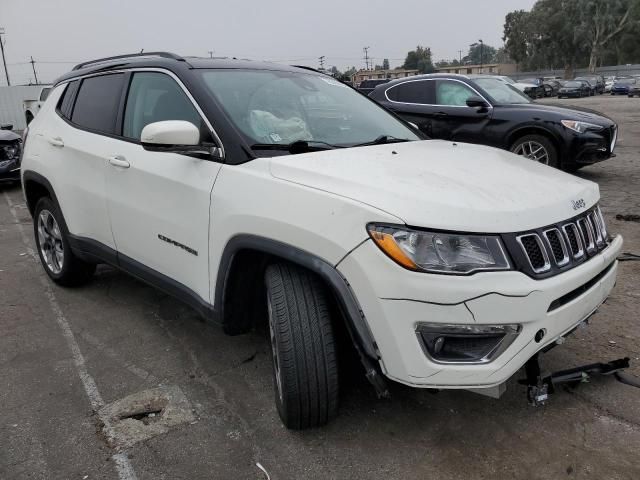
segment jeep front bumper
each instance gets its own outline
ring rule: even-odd
[[[408,271],[400,267],[387,257],[370,241],[363,243],[336,267],[349,282],[358,299],[377,346],[381,369],[388,378],[411,386],[428,388],[473,389],[494,387],[505,382],[537,352],[566,334],[587,318],[606,300],[616,281],[617,258],[622,246],[622,237],[613,238],[607,248],[586,262],[568,271],[543,280],[535,280],[520,272],[486,272],[468,276],[435,275]],[[487,361],[470,363],[435,361],[426,351],[419,327],[425,324],[480,326],[489,325],[518,325],[518,333],[504,349]]]

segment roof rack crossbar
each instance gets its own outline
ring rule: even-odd
[[[108,61],[131,58],[140,57],[157,57],[168,58],[181,61],[185,61],[184,58],[173,53],[167,52],[157,51],[159,52],[145,52],[115,56],[102,58],[80,63],[74,66],[72,70],[78,70],[85,67],[89,65],[107,62]]]

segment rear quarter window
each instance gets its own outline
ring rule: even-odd
[[[74,81],[70,82],[66,85],[65,89],[58,102],[57,109],[58,113],[64,117],[69,120],[71,119],[71,114],[75,97],[79,84],[79,79]]]
[[[110,74],[86,78],[82,80],[71,116],[71,121],[78,126],[102,133],[115,134],[117,116],[125,74]]]

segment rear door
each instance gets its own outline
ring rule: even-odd
[[[177,292],[209,302],[208,240],[209,234],[210,193],[222,163],[177,153],[146,151],[140,143],[142,129],[150,123],[167,120],[186,120],[198,126],[201,132],[201,143],[212,143],[211,130],[193,99],[177,78],[168,72],[154,71],[137,71],[132,73],[125,102],[121,130],[122,139],[109,153],[106,179],[110,217],[120,262],[130,270],[172,286]]]
[[[435,98],[435,80],[427,79],[411,80],[397,84],[387,89],[383,92],[384,98],[380,101],[385,107],[395,112],[407,121],[414,123],[424,133],[433,138],[432,123],[436,110],[433,105]]]
[[[113,147],[117,114],[125,75],[120,73],[90,77],[69,82],[56,107],[57,115],[53,115],[43,125],[41,134],[44,138],[42,156],[44,165],[52,171],[48,175],[52,182],[70,233],[76,236],[91,239],[111,249],[115,246],[109,222],[105,188],[106,159]]]

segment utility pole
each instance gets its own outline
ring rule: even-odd
[[[462,50],[458,50],[459,56],[459,61],[461,65],[462,63]]]
[[[3,64],[4,66],[7,83],[8,86],[11,86],[10,81],[6,63],[4,48],[4,44],[3,42],[2,35],[6,33],[5,32],[4,28],[0,28],[0,49],[2,54]]]
[[[320,69],[320,70],[324,70],[324,61],[325,57],[324,55],[319,57]]]
[[[479,39],[480,47],[480,73],[483,73],[483,40],[481,39]]]
[[[35,80],[35,84],[37,85],[39,84],[35,67],[35,62],[32,56],[31,55],[31,59],[29,63],[31,63],[34,75]]]
[[[369,70],[369,59],[368,50],[371,48],[369,47],[363,47],[365,63],[366,63],[366,70]]]
[[[214,51],[208,51],[209,55],[212,60],[214,52]]]

